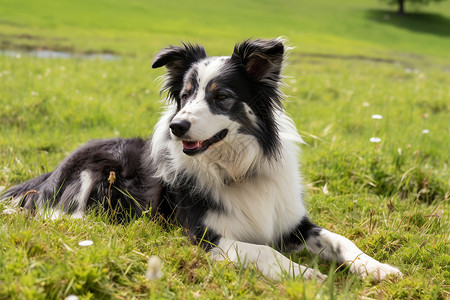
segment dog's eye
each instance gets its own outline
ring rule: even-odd
[[[218,94],[215,96],[215,100],[220,100],[218,101],[224,100],[228,97],[223,94]]]
[[[183,93],[180,95],[180,99],[184,101],[185,100],[187,100],[188,96],[188,94],[187,93]]]

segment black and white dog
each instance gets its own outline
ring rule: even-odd
[[[397,268],[379,262],[364,253],[348,239],[319,227],[309,220],[303,201],[303,189],[298,168],[298,144],[302,142],[293,122],[283,109],[280,87],[282,78],[281,71],[286,46],[280,39],[270,40],[250,40],[237,44],[231,57],[208,57],[203,47],[189,44],[165,48],[156,55],[152,68],[165,66],[167,70],[163,89],[168,95],[168,106],[154,129],[153,137],[148,141],[140,139],[122,139],[94,140],[79,148],[67,157],[54,171],[10,188],[2,197],[11,200],[13,205],[36,211],[46,211],[52,218],[66,213],[81,218],[91,206],[100,204],[118,216],[125,217],[129,214],[138,216],[148,210],[176,220],[182,225],[191,241],[204,247],[213,259],[245,264],[252,263],[267,277],[277,279],[284,273],[322,280],[327,276],[293,262],[272,247],[289,251],[307,248],[310,252],[349,266],[350,270],[363,278],[369,275],[380,281],[390,274],[402,276]]]

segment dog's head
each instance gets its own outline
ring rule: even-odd
[[[163,90],[168,92],[168,98],[176,103],[176,112],[171,119],[169,127],[172,139],[179,141],[184,153],[192,156],[203,152],[210,148],[218,146],[232,136],[241,135],[251,135],[257,140],[266,156],[272,156],[276,154],[279,141],[274,113],[277,108],[281,108],[281,94],[279,90],[281,79],[281,70],[285,49],[283,41],[276,40],[248,40],[236,45],[233,54],[229,57],[208,57],[204,48],[198,45],[184,44],[180,46],[171,46],[160,51],[156,56],[151,67],[156,68],[164,66],[168,69]]]

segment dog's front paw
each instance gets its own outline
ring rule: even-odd
[[[397,268],[394,267],[387,264],[381,263],[374,259],[368,256],[363,254],[354,261],[351,265],[350,270],[358,275],[363,279],[368,276],[376,281],[381,281],[392,275],[393,276],[400,278],[403,276],[402,272]]]
[[[398,268],[391,266],[387,264],[378,263],[378,265],[374,268],[368,271],[370,277],[377,281],[381,281],[392,275],[398,278],[402,278],[403,274],[402,273]]]
[[[316,280],[319,282],[323,282],[327,279],[327,275],[322,274],[319,270],[308,268],[301,266],[302,277],[305,279],[310,280]]]

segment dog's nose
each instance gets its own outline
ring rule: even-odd
[[[185,120],[182,120],[178,121],[172,121],[169,126],[172,132],[175,136],[180,137],[182,136],[190,129],[191,123]]]

